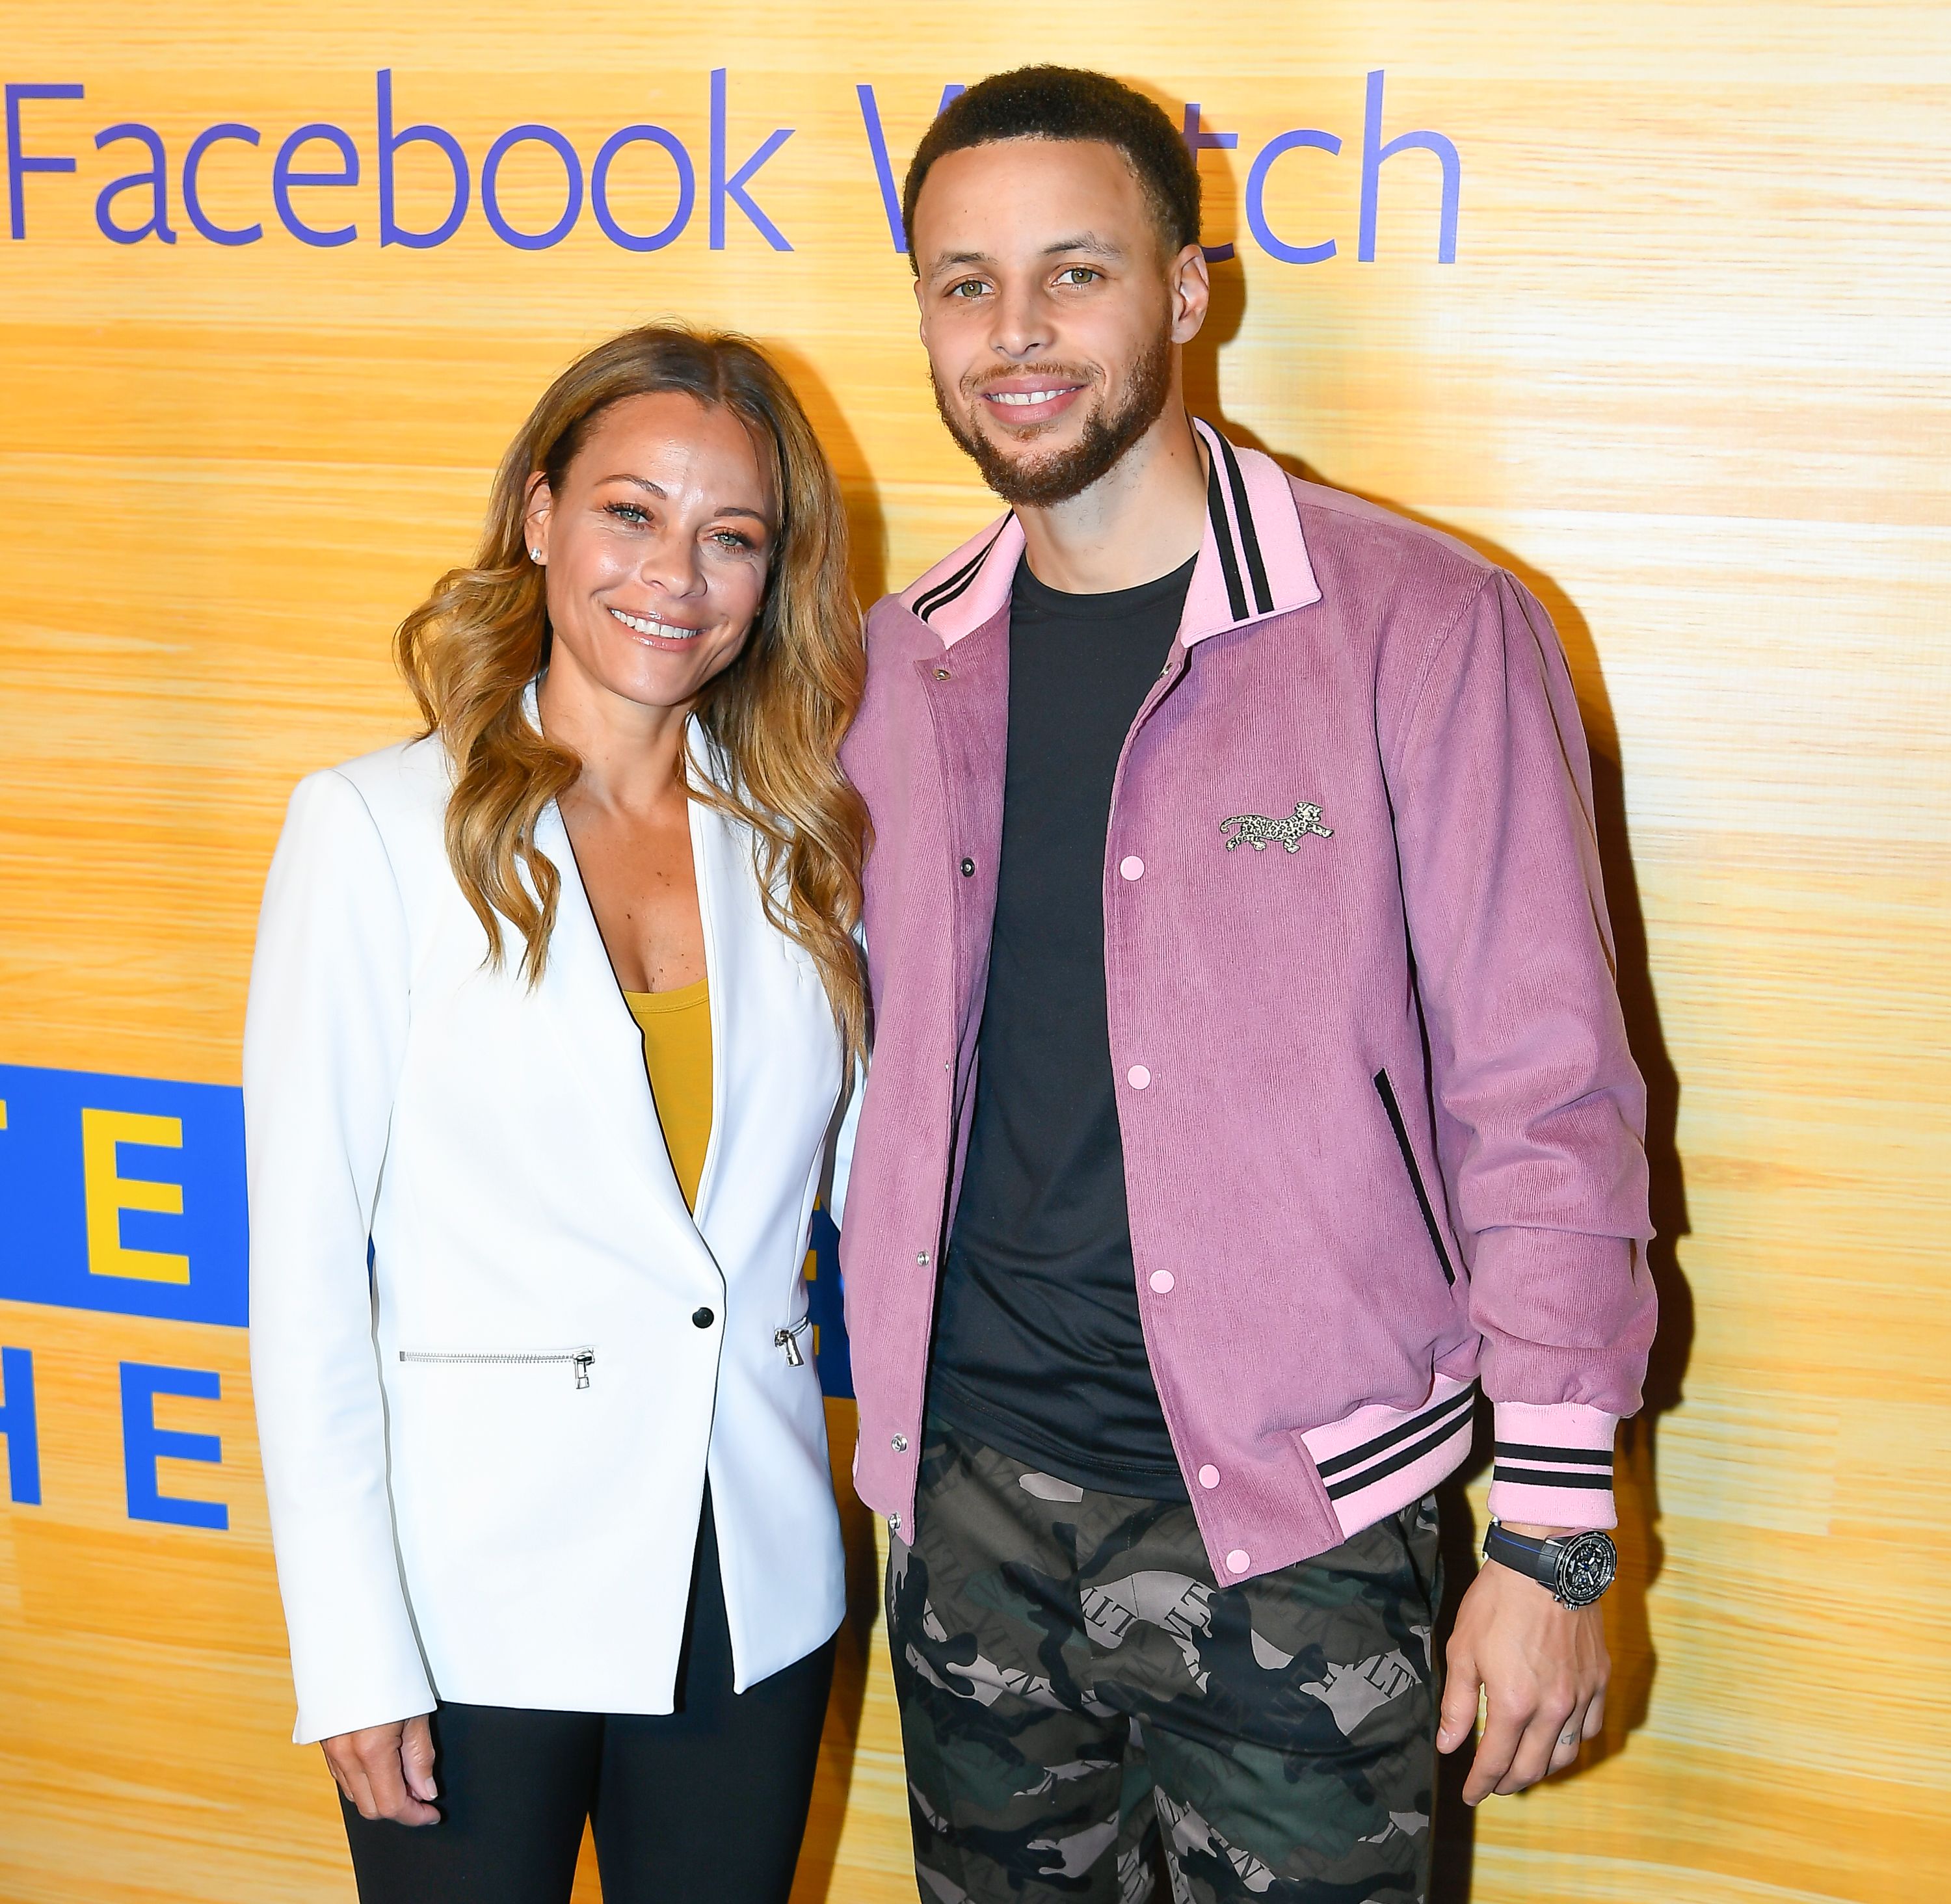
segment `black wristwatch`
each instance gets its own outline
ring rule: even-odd
[[[1617,1568],[1617,1550],[1608,1534],[1595,1531],[1542,1539],[1516,1534],[1493,1520],[1485,1536],[1484,1556],[1534,1579],[1549,1590],[1559,1604],[1576,1609],[1595,1603],[1612,1584]]]

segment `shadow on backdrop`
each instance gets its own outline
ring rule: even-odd
[[[1218,375],[1219,351],[1239,332],[1245,316],[1245,282],[1238,262],[1214,264],[1210,316],[1200,336],[1185,351],[1188,405],[1235,441],[1263,451],[1296,476],[1343,489],[1463,542],[1522,581],[1547,610],[1569,657],[1591,753],[1595,829],[1616,949],[1618,986],[1629,1042],[1648,1089],[1647,1146],[1655,1239],[1647,1256],[1661,1309],[1640,1413],[1622,1430],[1615,1478],[1621,1572],[1604,1604],[1612,1673],[1603,1734],[1559,1781],[1575,1779],[1619,1751],[1645,1718],[1657,1661],[1651,1640],[1647,1596],[1663,1561],[1656,1471],[1659,1417],[1678,1403],[1693,1333],[1693,1304],[1677,1250],[1689,1227],[1684,1176],[1675,1136],[1681,1084],[1666,1048],[1649,964],[1644,919],[1631,851],[1618,729],[1588,622],[1556,580],[1484,535],[1431,518],[1389,496],[1349,489],[1225,415]],[[1477,1443],[1470,1462],[1440,1489],[1446,1599],[1434,1640],[1441,1656],[1463,1591],[1474,1576],[1481,1537],[1465,1490],[1488,1466],[1492,1427],[1489,1404],[1480,1402]],[[1469,1904],[1475,1815],[1460,1800],[1469,1746],[1440,1764],[1435,1822],[1436,1870],[1431,1904]]]
[[[851,574],[863,612],[887,591],[887,542],[885,516],[875,479],[844,411],[824,380],[798,347],[775,337],[760,336],[755,339],[790,384],[800,400],[836,473],[843,495],[851,542]]]

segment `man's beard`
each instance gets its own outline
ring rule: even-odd
[[[1108,416],[1101,405],[1087,418],[1081,436],[1069,448],[1040,457],[1016,458],[958,420],[932,370],[931,379],[939,414],[952,437],[976,464],[991,489],[1013,507],[1044,507],[1067,501],[1086,491],[1110,472],[1161,416],[1171,394],[1172,365],[1170,338],[1163,332],[1135,363],[1126,384],[1123,403]]]

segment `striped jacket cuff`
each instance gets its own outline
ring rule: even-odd
[[[1614,1437],[1619,1417],[1584,1404],[1567,1403],[1545,1406],[1500,1401],[1494,1403],[1494,1460],[1488,1503],[1490,1513],[1500,1521],[1586,1530],[1611,1528],[1618,1524],[1612,1488]]]
[[[1301,1438],[1316,1463],[1325,1495],[1346,1537],[1419,1498],[1466,1459],[1470,1447],[1478,1384],[1438,1375],[1428,1403],[1412,1412],[1376,1403],[1360,1408],[1340,1421],[1305,1431]]]

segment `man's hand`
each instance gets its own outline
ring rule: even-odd
[[[389,1819],[409,1826],[438,1823],[441,1816],[431,1802],[439,1796],[432,1773],[434,1755],[428,1718],[420,1715],[327,1738],[321,1744],[328,1765],[342,1793],[366,1820]]]
[[[1472,1807],[1491,1794],[1514,1794],[1575,1761],[1583,1741],[1597,1736],[1602,1725],[1609,1665],[1599,1606],[1572,1609],[1560,1606],[1547,1587],[1499,1563],[1486,1561],[1463,1597],[1447,1656],[1447,1671],[1437,1740],[1440,1751],[1452,1753],[1471,1736],[1482,1687],[1487,1708],[1484,1729],[1462,1795]],[[1512,1532],[1544,1539],[1566,1530],[1509,1524]]]

